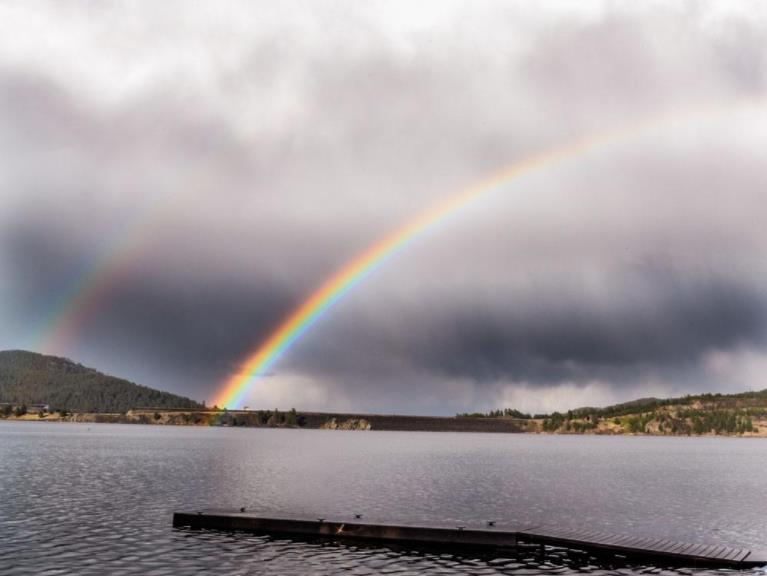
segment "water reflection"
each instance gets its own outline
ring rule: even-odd
[[[767,486],[762,473],[767,447],[762,440],[550,437],[467,434],[428,434],[168,428],[148,426],[74,425],[0,422],[0,574],[460,574],[689,573],[693,571],[660,567],[610,565],[587,556],[553,550],[542,559],[532,551],[513,558],[462,557],[433,552],[347,545],[324,542],[275,540],[255,536],[171,529],[171,514],[177,508],[246,506],[267,511],[328,515],[364,512],[366,519],[414,522],[533,522],[541,517],[557,523],[676,538],[764,548],[767,523],[755,502],[767,501]]]

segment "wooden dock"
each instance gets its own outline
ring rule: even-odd
[[[262,516],[242,510],[238,511],[215,510],[176,512],[173,518],[173,527],[184,527],[305,537],[321,537],[413,545],[449,546],[455,548],[498,550],[513,549],[526,544],[560,547],[640,561],[651,561],[689,566],[748,568],[767,565],[767,553],[757,552],[745,548],[711,544],[695,544],[660,538],[637,537],[594,530],[574,530],[551,526],[504,526],[489,522],[485,525],[431,526],[385,524],[368,522],[360,515],[350,518],[314,518],[282,516],[278,517]]]
[[[567,548],[580,549],[598,553],[607,553],[628,558],[644,558],[669,561],[676,563],[695,565],[742,567],[767,566],[767,553],[756,553],[750,549],[711,544],[698,544],[682,542],[662,538],[638,537],[593,530],[570,530],[549,526],[541,526],[520,531],[517,535],[520,542],[536,543]]]

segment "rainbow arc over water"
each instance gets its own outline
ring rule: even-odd
[[[765,106],[764,96],[758,95],[729,102],[687,107],[684,111],[657,115],[636,120],[617,129],[603,132],[534,154],[502,169],[419,214],[378,241],[338,270],[311,294],[247,357],[237,372],[222,383],[213,403],[220,406],[238,407],[253,383],[268,373],[285,353],[311,329],[321,317],[389,259],[431,229],[468,205],[527,174],[544,169],[647,131],[668,122],[728,114],[734,110]],[[166,216],[174,214],[180,202],[188,202],[186,195],[173,193],[151,202],[112,239],[84,271],[61,295],[42,318],[34,325],[27,340],[28,348],[60,353],[70,349],[84,326],[97,312],[120,282],[134,270],[134,264],[152,243]],[[188,176],[189,188],[195,188],[196,174],[193,170]]]
[[[239,370],[224,383],[213,401],[219,407],[236,408],[242,405],[245,395],[255,381],[269,373],[274,366],[294,344],[311,329],[314,324],[351,291],[394,255],[401,251],[419,237],[453,214],[482,197],[523,176],[569,159],[574,158],[612,142],[616,142],[664,122],[668,116],[660,116],[640,121],[620,128],[577,140],[567,145],[546,150],[510,165],[418,215],[403,226],[394,230],[347,263],[328,279],[288,316],[277,328],[245,361]]]

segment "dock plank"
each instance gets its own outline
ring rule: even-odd
[[[740,549],[735,549],[735,552],[727,557],[727,560],[734,561],[738,562],[744,559],[751,552],[746,549],[742,549],[738,548]]]
[[[652,551],[663,552],[663,553],[667,552],[668,548],[674,542],[668,539],[661,539],[651,546]]]
[[[686,555],[691,556],[701,556],[701,552],[702,552],[710,546],[706,544],[697,544],[685,552]]]
[[[732,547],[728,546],[721,546],[719,550],[715,552],[715,557],[721,559],[726,559],[729,555],[733,553],[734,549]]]
[[[601,541],[603,544],[613,546],[620,546],[624,543],[632,539],[633,537],[629,535],[621,534],[614,534],[609,537]]]
[[[682,555],[686,555],[689,550],[697,545],[694,543],[686,542],[682,542],[678,544],[680,545],[675,546],[670,549],[670,553],[675,554]]]

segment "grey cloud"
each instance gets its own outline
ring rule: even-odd
[[[249,29],[223,41],[205,25],[204,5],[152,56],[139,46],[125,70],[146,79],[137,89],[109,90],[124,80],[92,53],[93,70],[69,69],[71,78],[31,57],[22,64],[0,60],[0,147],[6,160],[1,176],[0,263],[4,265],[1,345],[10,348],[105,249],[138,222],[139,249],[127,274],[81,334],[73,355],[98,367],[155,385],[207,398],[255,344],[263,340],[287,313],[345,261],[426,206],[531,153],[648,114],[686,108],[701,101],[730,102],[764,88],[766,18],[711,18],[706,7],[633,9],[609,3],[591,15],[577,16],[552,8],[502,4],[489,8],[459,8],[441,23],[413,31],[355,7],[350,21],[311,9],[302,21],[286,15],[250,20],[252,7],[243,4],[242,22],[224,23],[224,30]],[[492,405],[504,387],[523,383],[532,389],[600,381],[627,399],[649,378],[666,390],[735,389],[743,383],[706,373],[706,355],[714,351],[764,350],[765,313],[762,191],[767,180],[760,153],[765,123],[749,120],[736,125],[693,122],[530,177],[471,208],[397,257],[326,317],[276,367],[275,383],[298,376],[329,392],[325,409],[340,401],[371,409],[422,409],[436,413]],[[71,28],[72,37],[91,39],[99,20]],[[198,61],[183,55],[198,53],[202,28],[210,34]],[[100,48],[118,60],[126,55],[108,41]],[[114,36],[124,43],[136,39],[118,28]]]

